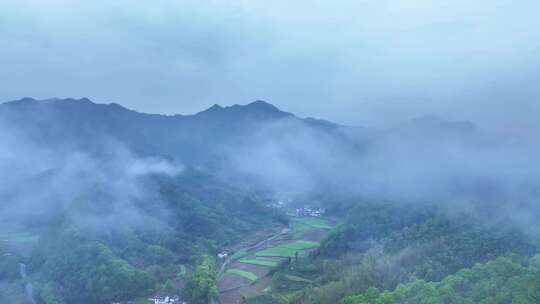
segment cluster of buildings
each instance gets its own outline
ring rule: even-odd
[[[273,202],[267,205],[269,207],[279,209],[286,209],[288,215],[292,216],[301,217],[320,217],[325,214],[326,210],[322,208],[313,208],[307,205],[301,208],[289,208],[290,199],[289,201],[278,200],[280,201]]]
[[[160,297],[148,298],[148,300],[155,304],[187,304],[187,302],[181,301],[180,301],[179,297],[173,297],[167,296],[162,298]],[[134,302],[132,301],[128,301],[127,304],[134,304]],[[118,302],[114,302],[110,304],[123,304],[119,302]]]
[[[308,206],[304,206],[306,207],[295,209],[293,215],[299,217],[320,217],[324,215],[326,211],[325,209],[321,208],[313,209]]]
[[[177,297],[171,297],[167,296],[163,298],[157,298],[159,297],[154,298],[150,298],[147,300],[153,301],[154,304],[187,304],[187,302],[183,302]]]

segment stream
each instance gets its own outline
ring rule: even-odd
[[[22,263],[19,263],[20,276],[25,281],[25,293],[27,298],[32,304],[36,304],[36,302],[33,296],[33,289],[32,285],[27,278],[27,273],[26,268],[27,268],[26,264]]]

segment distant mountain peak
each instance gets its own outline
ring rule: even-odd
[[[85,97],[79,99],[78,100],[76,99],[78,102],[87,103],[93,103],[89,98]]]
[[[24,97],[21,99],[17,101],[24,102],[35,102],[36,100],[36,99],[29,97]]]
[[[245,105],[235,105],[230,108],[236,109],[240,109],[243,111],[255,113],[266,114],[281,116],[292,116],[292,114],[283,111],[278,108],[272,104],[262,100],[257,100],[252,102]]]
[[[196,115],[209,115],[216,114],[222,112],[225,108],[219,105],[219,104],[215,104],[210,107],[206,109],[195,114]]]
[[[20,99],[7,102],[5,103],[12,104],[24,104],[45,103],[70,103],[74,102],[84,104],[95,104],[90,99],[86,97],[78,98],[58,98],[56,97],[45,99],[40,100],[29,97],[24,97]]]
[[[84,97],[80,98],[52,98],[44,100],[38,101],[40,102],[51,103],[57,105],[70,105],[74,106],[79,105],[85,105],[89,106],[92,105],[96,105],[95,103],[88,98]]]
[[[286,112],[281,110],[275,106],[265,101],[261,100],[257,100],[245,105],[235,105],[230,108],[232,112],[240,113],[264,119],[265,118],[277,119],[294,116],[293,114]]]
[[[282,111],[275,106],[265,101],[259,100],[243,105],[236,104],[232,106],[225,107],[215,104],[209,108],[196,114],[196,115],[209,116],[207,115],[216,116],[230,116],[230,115],[238,117],[241,116],[252,116],[254,115],[260,118],[266,117],[269,118],[279,118],[283,117],[292,116],[292,114]]]
[[[207,109],[201,112],[213,112],[220,111],[224,108],[218,104],[215,104],[213,105]]]
[[[33,104],[33,103],[37,102],[37,100],[33,98],[29,97],[23,97],[22,99],[5,102],[3,104],[10,106],[25,105]]]
[[[282,111],[275,106],[265,101],[261,100],[256,100],[246,105],[245,107],[250,108],[255,108],[263,110],[278,111]]]

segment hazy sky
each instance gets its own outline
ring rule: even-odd
[[[441,114],[445,117],[493,122],[500,129],[538,123],[540,92],[540,0],[313,0],[309,1],[225,0],[220,1],[158,0],[89,0],[85,1],[51,0],[0,0],[0,100],[5,101],[27,96],[39,98],[85,96],[99,102],[116,102],[140,111],[155,113],[194,113],[215,103],[226,105],[264,99],[283,109],[300,115],[324,118],[343,123],[368,125],[391,122],[428,113]]]

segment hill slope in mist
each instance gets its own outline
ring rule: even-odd
[[[540,150],[538,143],[520,141],[500,136],[489,135],[471,122],[453,122],[430,116],[410,120],[386,129],[379,129],[345,126],[330,122],[311,118],[303,119],[263,101],[227,107],[215,105],[194,115],[176,115],[170,116],[139,113],[115,104],[97,104],[87,99],[52,99],[39,101],[29,98],[0,104],[0,124],[5,131],[3,140],[10,149],[4,149],[5,159],[12,158],[15,165],[21,163],[20,155],[38,159],[48,157],[47,161],[36,161],[43,166],[36,166],[34,174],[54,168],[51,155],[73,155],[73,151],[86,153],[92,157],[107,158],[118,153],[150,158],[153,166],[163,166],[159,161],[164,160],[180,166],[196,167],[237,184],[256,185],[274,192],[290,195],[323,194],[331,190],[332,195],[351,195],[407,201],[481,201],[516,202],[527,206],[537,196],[534,184],[540,181],[540,171],[533,167],[525,171],[520,169],[537,160]],[[14,172],[14,166],[3,168]]]
[[[46,157],[34,171],[54,169],[52,157],[80,152],[96,157],[107,158],[116,153],[153,158],[154,166],[162,166],[160,159],[182,166],[196,167],[236,183],[256,184],[271,191],[292,195],[319,194],[332,190],[333,195],[345,194],[388,199],[432,201],[437,200],[448,201],[495,200],[499,202],[519,201],[526,206],[538,195],[533,185],[540,181],[540,169],[520,170],[539,160],[540,145],[533,141],[525,141],[489,134],[471,122],[453,122],[430,116],[421,117],[384,129],[345,126],[330,122],[311,118],[303,119],[263,101],[225,107],[217,105],[193,115],[176,115],[170,116],[139,113],[115,104],[97,104],[87,99],[52,99],[40,101],[29,98],[0,104],[0,124],[4,130],[5,158],[15,165],[22,163],[20,155],[38,159]],[[14,166],[3,168],[13,172]]]

